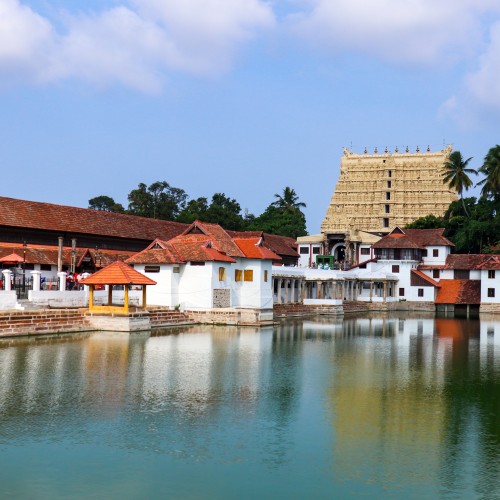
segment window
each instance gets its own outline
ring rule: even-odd
[[[388,218],[384,218],[383,221],[383,226],[384,228],[388,228],[389,226],[389,220]]]
[[[423,249],[425,250],[422,250],[422,257],[426,257],[428,256],[428,252],[427,249]]]
[[[219,281],[225,281],[226,279],[226,268],[224,267],[219,267],[218,271]]]
[[[319,247],[318,247],[313,247],[312,252],[312,253],[317,255],[318,253],[319,255],[320,249]]]
[[[359,265],[359,269],[366,269],[366,263],[361,264]]]
[[[264,272],[264,282],[268,282],[268,272],[266,269]]]
[[[405,295],[405,289],[403,288],[399,288],[399,295],[400,297],[404,297]]]
[[[387,181],[387,188],[389,188],[389,190],[392,186],[392,181]]]
[[[361,248],[360,250],[360,254],[363,255],[370,255],[370,248]]]
[[[389,178],[392,177],[392,171],[390,170],[389,169],[387,173]]]
[[[495,270],[488,270],[488,279],[495,279]]]
[[[176,274],[180,273],[180,266],[174,266],[173,269],[173,273],[177,273]]]
[[[385,208],[385,212],[386,214],[390,213],[390,205],[387,205],[386,203]]]
[[[243,278],[243,275],[242,270],[236,269],[235,272],[235,281],[237,282],[241,282]]]
[[[391,198],[391,194],[390,192],[386,192],[386,200],[390,200]]]
[[[43,271],[51,271],[51,265],[49,264],[40,264],[40,270]]]
[[[245,270],[244,273],[244,281],[247,282],[252,282],[253,280],[253,270]]]
[[[190,264],[192,266],[205,266],[205,262],[203,261],[191,261]]]
[[[392,265],[392,273],[399,273],[400,271],[400,266],[398,265]]]
[[[424,297],[424,290],[423,288],[419,288],[418,291],[418,297]]]
[[[466,279],[470,279],[470,272],[469,270],[465,270],[455,269],[454,272],[454,279],[460,279],[464,280]]]
[[[440,277],[440,273],[439,269],[434,269],[433,272],[433,278],[438,278]]]
[[[159,273],[160,271],[160,266],[158,265],[146,265],[144,268],[144,272],[147,273]]]
[[[301,246],[299,250],[299,253],[302,254],[309,254],[309,248],[304,246]]]
[[[439,257],[439,250],[437,249],[433,249],[433,257]]]
[[[30,263],[22,263],[22,267],[23,266],[25,270],[34,270],[34,264]]]
[[[488,297],[493,298],[495,297],[495,288],[488,288]]]

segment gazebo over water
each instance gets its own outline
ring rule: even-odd
[[[133,285],[142,286],[142,308],[146,308],[146,285],[156,285],[156,282],[140,273],[128,265],[121,261],[116,261],[88,277],[79,282],[90,287],[89,300],[89,312],[97,312],[107,314],[113,314],[120,313],[127,314],[130,312],[129,301],[129,286]],[[94,302],[94,292],[97,286],[102,286],[108,284],[108,298],[107,305],[96,305]],[[124,285],[124,306],[118,305],[112,303],[113,295],[113,285]]]

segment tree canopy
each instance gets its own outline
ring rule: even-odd
[[[268,232],[274,234],[295,237],[307,234],[305,214],[300,209],[306,206],[299,198],[295,190],[287,186],[283,190],[282,194],[275,194],[275,198],[260,216],[250,215],[246,209],[242,215],[241,206],[236,199],[231,198],[224,193],[215,193],[211,198],[210,204],[205,196],[189,200],[186,192],[182,189],[170,186],[167,181],[157,181],[148,186],[142,182],[128,194],[128,209],[124,210],[123,206],[115,202],[112,198],[102,195],[89,200],[89,208],[126,213],[145,217],[190,223],[196,220],[212,223],[220,224],[223,228],[231,230],[255,230]]]

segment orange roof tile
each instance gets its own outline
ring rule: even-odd
[[[87,278],[80,281],[81,284],[90,285],[155,285],[156,282],[142,274],[123,262],[117,261],[98,271]]]
[[[438,304],[480,304],[481,293],[479,280],[441,280],[440,285],[435,302]]]
[[[157,237],[169,239],[183,232],[187,226],[187,224],[109,212],[68,206],[14,199],[0,196],[0,226],[18,227],[43,230],[56,231],[74,234],[87,234],[152,241]]]
[[[253,237],[251,238],[234,238],[234,241],[241,251],[242,251],[246,258],[267,260],[278,261],[282,260],[280,256],[273,252],[269,249],[262,245],[262,238],[258,237]]]
[[[433,286],[437,288],[441,287],[440,283],[436,281],[420,271],[415,269],[414,269],[410,271],[415,275],[419,277],[427,282]]]

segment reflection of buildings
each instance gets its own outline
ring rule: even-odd
[[[500,322],[496,320],[480,326],[479,321],[389,318],[376,318],[345,321],[344,333],[335,339],[335,376],[332,380],[330,399],[335,431],[334,445],[335,473],[347,480],[358,480],[364,483],[388,484],[415,483],[415,488],[432,478],[439,484],[441,471],[448,469],[442,464],[450,459],[451,442],[463,442],[471,438],[469,431],[482,435],[481,427],[489,424],[477,422],[476,398],[471,396],[471,387],[477,387],[493,375],[494,365],[492,359],[500,360],[500,336],[494,336],[495,329],[500,331]],[[478,365],[490,367],[482,371],[478,369]],[[460,385],[466,389],[460,394]]]

